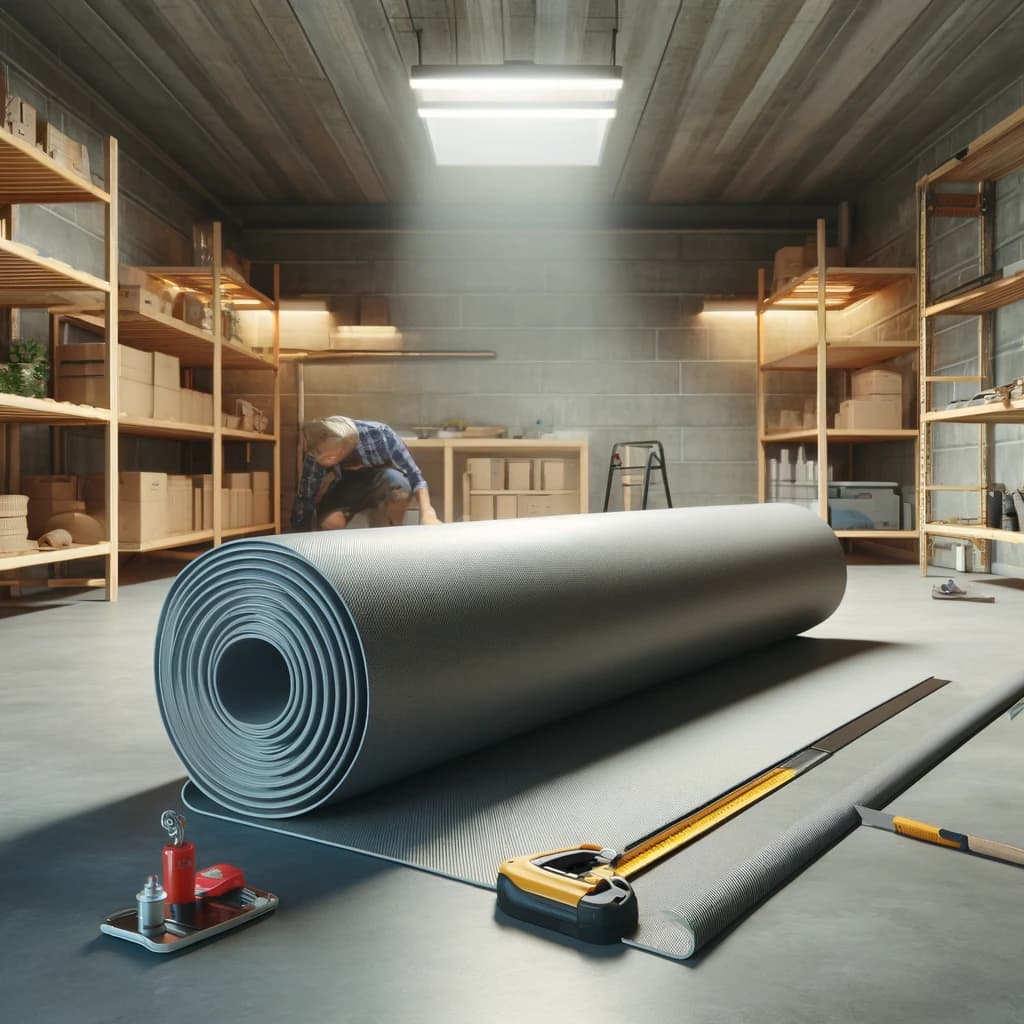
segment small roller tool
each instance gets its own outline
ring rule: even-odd
[[[632,933],[639,921],[638,901],[629,880],[718,827],[879,725],[949,682],[931,677],[875,707],[823,737],[805,749],[619,852],[593,843],[508,859],[499,866],[496,886],[498,906],[510,916],[551,929],[592,944],[616,943]]]
[[[278,898],[273,894],[247,886],[242,869],[222,862],[196,872],[194,843],[185,841],[185,818],[169,809],[161,815],[161,825],[171,838],[162,851],[164,885],[157,875],[150,875],[136,898],[136,906],[110,915],[101,922],[100,929],[103,933],[141,945],[153,952],[166,953],[190,946],[268,913],[278,906]]]

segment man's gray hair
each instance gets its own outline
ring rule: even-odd
[[[348,441],[358,437],[358,430],[353,420],[342,416],[332,416],[321,419],[305,422],[302,426],[302,433],[305,450],[311,452],[316,452],[324,441]]]

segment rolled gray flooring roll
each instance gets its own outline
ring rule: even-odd
[[[844,595],[846,572],[840,545],[827,525],[794,505],[762,505],[652,511],[286,536],[233,542],[206,553],[181,572],[167,596],[158,627],[155,662],[158,703],[170,738],[196,785],[225,809],[257,818],[286,818],[337,801],[571,714],[809,629],[831,615]]]

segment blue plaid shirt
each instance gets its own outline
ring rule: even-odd
[[[428,485],[404,443],[392,428],[382,423],[371,421],[353,420],[360,436],[357,447],[349,458],[366,467],[379,467],[392,465],[403,473],[409,480],[413,493]],[[311,529],[317,496],[328,468],[320,465],[312,453],[307,453],[304,459],[297,495],[291,518],[292,529],[307,531]],[[337,479],[341,478],[344,467],[340,464],[330,468]]]

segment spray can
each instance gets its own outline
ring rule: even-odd
[[[164,923],[165,919],[166,893],[157,875],[150,875],[142,890],[137,895],[138,928],[145,935],[155,935],[163,933],[165,929]]]
[[[167,902],[172,906],[195,903],[195,848],[193,843],[185,840],[185,818],[173,811],[164,811],[161,817],[161,825],[168,832],[171,841],[163,847],[163,875]]]

